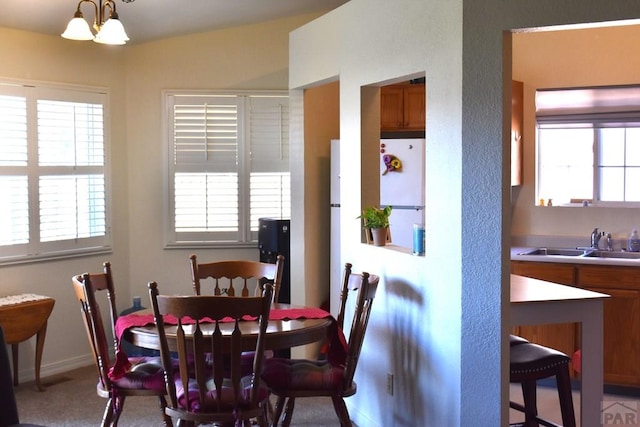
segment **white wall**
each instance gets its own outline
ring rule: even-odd
[[[438,245],[432,242],[455,242],[460,240],[460,222],[455,220],[460,213],[460,157],[448,153],[449,147],[460,146],[461,98],[461,3],[452,1],[436,9],[416,1],[353,1],[292,33],[290,56],[290,84],[293,90],[337,77],[340,82],[340,131],[342,164],[341,173],[342,262],[352,262],[355,269],[381,275],[383,280],[376,299],[366,341],[357,371],[358,394],[347,400],[353,420],[359,425],[444,425],[437,420],[449,419],[448,425],[456,425],[460,416],[458,391],[441,386],[450,379],[460,378],[460,351],[459,338],[461,310],[442,301],[460,301],[460,270],[437,268],[443,265],[461,265],[460,246],[455,244]],[[369,152],[361,155],[361,139],[375,132],[361,126],[361,87],[415,74],[425,74],[428,97],[427,132],[428,147],[427,162],[427,217],[441,222],[450,217],[446,228],[430,227],[427,231],[427,248],[439,248],[424,258],[360,244],[361,237],[359,216],[363,168],[377,170],[377,165],[361,165],[362,156],[377,159],[377,141],[368,141]],[[298,138],[294,148],[304,162],[292,163],[292,181],[301,182],[299,191],[312,191],[316,183],[306,174],[307,144]],[[294,192],[293,232],[304,223],[314,220],[299,202],[307,197]],[[301,265],[312,257],[309,243],[291,251],[299,257],[293,265]],[[395,375],[395,397],[385,395],[387,371]],[[428,37],[444,27],[459,29],[441,34],[436,38]],[[292,271],[292,281],[302,277],[303,271]],[[302,134],[294,122],[291,137]],[[440,399],[448,404],[440,408],[434,403]],[[438,349],[428,350],[432,342],[438,342]]]
[[[347,401],[353,418],[359,425],[402,426],[507,425],[508,256],[510,228],[509,141],[510,92],[501,88],[511,86],[510,38],[503,31],[554,24],[620,19],[626,16],[640,17],[640,4],[632,0],[618,1],[613,8],[609,1],[542,0],[534,2],[522,0],[451,1],[397,0],[352,0],[344,6],[291,33],[290,86],[301,97],[301,88],[339,77],[342,157],[350,159],[349,166],[341,168],[343,187],[341,237],[343,262],[352,261],[357,269],[381,275],[383,280],[376,302],[356,378],[360,392]],[[427,256],[422,258],[361,244],[358,216],[363,185],[361,139],[370,133],[361,127],[360,87],[419,72],[425,72],[427,92],[426,217]],[[316,182],[305,174],[306,151],[301,120],[293,122],[291,134],[296,161],[292,164],[294,199],[292,230],[303,230],[312,219],[304,209],[304,198],[310,197]],[[291,248],[298,257],[291,277],[302,278],[304,265],[314,245],[306,242]],[[397,394],[391,398],[386,393],[386,372],[395,373]]]

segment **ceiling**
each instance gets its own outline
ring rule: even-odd
[[[346,3],[349,0],[136,0],[130,3],[119,0],[115,0],[116,9],[132,43],[140,43],[175,36],[215,30],[236,26],[256,23],[308,13],[326,12]],[[59,35],[64,31],[68,22],[74,16],[79,0],[3,0],[0,27],[6,27],[46,34]],[[91,5],[84,4],[81,9],[87,21],[91,24],[95,16]]]

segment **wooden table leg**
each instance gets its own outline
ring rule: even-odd
[[[36,345],[35,364],[35,377],[36,385],[39,391],[44,391],[44,387],[42,386],[40,378],[40,370],[43,350],[48,322],[45,321],[42,327],[38,330],[37,335]]]

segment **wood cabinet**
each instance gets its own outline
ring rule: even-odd
[[[581,265],[578,269],[577,287],[607,294],[612,296],[604,302],[604,377],[605,383],[640,386],[640,267]]]
[[[391,85],[382,87],[380,95],[381,114],[380,118],[381,122],[381,131],[406,131],[425,130],[426,106],[426,93],[424,84],[404,84]]]
[[[530,262],[515,261],[511,261],[511,272],[514,274],[566,285],[574,286],[576,282],[576,268],[574,264],[556,263]]]
[[[573,286],[610,295],[604,303],[603,327],[604,331],[604,383],[611,384],[633,386],[640,386],[640,267],[585,264],[565,264],[512,261],[512,273]],[[580,346],[580,329],[578,324],[564,324],[560,325],[529,326],[514,328],[514,332],[534,342],[553,347],[571,356]]]

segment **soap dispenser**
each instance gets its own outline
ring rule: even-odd
[[[637,229],[633,229],[631,234],[628,240],[628,251],[633,252],[640,252],[640,237]]]

